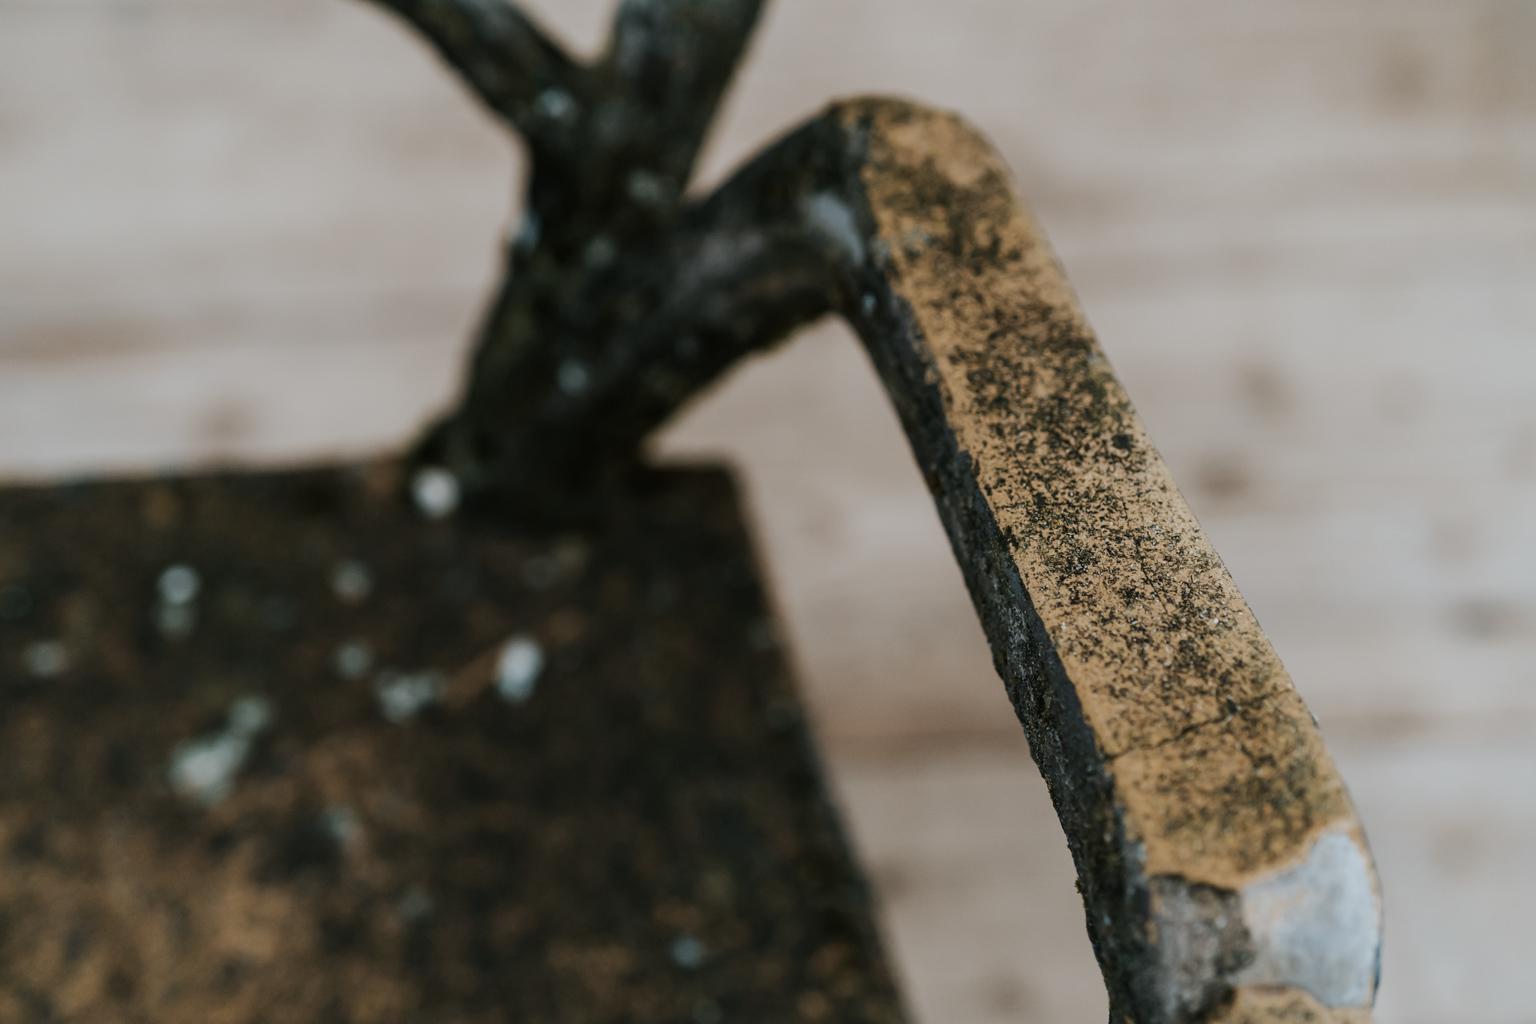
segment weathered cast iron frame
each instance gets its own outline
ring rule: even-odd
[[[526,140],[532,166],[522,226],[509,245],[505,278],[485,317],[461,403],[431,429],[416,451],[418,465],[452,473],[467,501],[567,514],[623,486],[648,433],[731,366],[828,312],[852,324],[884,381],[927,480],[989,638],[997,665],[1068,836],[1114,1022],[1368,1021],[1377,985],[1381,895],[1364,833],[1312,716],[1161,461],[1093,336],[1046,241],[1012,191],[1004,164],[976,130],[949,114],[886,98],[838,103],[773,144],[712,193],[696,199],[685,191],[702,139],[761,9],[757,0],[623,0],[606,50],[590,64],[571,59],[521,11],[499,0],[376,0],[416,26],[483,102]]]

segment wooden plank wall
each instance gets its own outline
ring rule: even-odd
[[[894,90],[966,111],[997,140],[1042,218],[1148,425],[1329,734],[1370,826],[1388,890],[1389,921],[1380,1020],[1400,1024],[1536,1022],[1528,990],[1536,894],[1536,233],[1536,4],[1519,0],[1311,0],[1265,5],[1196,1],[778,0],[707,161],[711,176],[832,94]],[[347,0],[0,0],[0,474],[36,476],[118,467],[362,451],[394,440],[447,396],[506,222],[521,159],[396,25]],[[895,948],[924,1020],[955,1024],[1104,1018],[1062,840],[991,666],[929,504],[863,358],[840,327],[826,326],[741,372],[662,439],[673,456],[726,452],[745,467],[783,612],[860,842],[881,886]],[[588,49],[599,39],[606,1],[544,2],[540,12]]]

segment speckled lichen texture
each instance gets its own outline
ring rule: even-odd
[[[931,485],[993,645],[996,660],[1050,786],[1078,865],[1089,925],[1110,989],[1116,1020],[1359,1020],[1370,1003],[1372,980],[1331,985],[1360,999],[1359,1006],[1321,1006],[1269,978],[1246,993],[1239,981],[1261,955],[1255,922],[1243,920],[1242,890],[1304,861],[1321,836],[1341,831],[1360,849],[1365,843],[1348,796],[1308,710],[1155,450],[1105,359],[1040,231],[1013,196],[1006,170],[988,145],[959,119],[896,102],[853,102],[835,111],[862,148],[863,217],[874,240],[850,290],[849,310],[892,394]]]
[[[458,1024],[722,1021],[898,1022],[903,1016],[872,925],[867,891],[844,845],[769,616],[729,480],[717,472],[669,472],[643,483],[626,504],[580,530],[536,531],[464,516],[426,522],[402,501],[388,466],[0,490],[0,1021],[4,1024]]]

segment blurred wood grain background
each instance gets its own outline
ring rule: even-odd
[[[1290,3],[954,0],[777,0],[709,153],[708,179],[833,95],[892,90],[965,111],[996,140],[1047,228],[1151,431],[1324,726],[1362,808],[1386,880],[1389,923],[1379,1020],[1399,1024],[1536,1022],[1530,990],[1536,856],[1536,5],[1522,0],[1302,0]],[[0,473],[8,477],[364,451],[395,442],[448,397],[515,201],[521,156],[401,29],[362,5],[342,0],[0,0]],[[880,886],[895,951],[921,1017],[935,1024],[1103,1020],[1104,1007],[1062,841],[921,484],[862,356],[840,326],[823,326],[742,370],[660,439],[668,456],[726,455],[744,468],[776,592],[857,838]],[[580,48],[597,46],[608,2],[533,3]]]

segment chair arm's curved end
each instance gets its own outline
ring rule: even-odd
[[[1005,165],[980,133],[955,116],[897,100],[859,99],[834,106],[858,165],[852,215],[865,234],[849,275],[845,312],[874,357],[927,477],[1011,695],[1055,802],[1077,864],[1092,937],[1110,990],[1115,1021],[1352,1022],[1368,1020],[1377,984],[1381,897],[1373,862],[1353,806],[1310,712],[1173,481],[1111,369],[1042,233],[1014,195]]]

